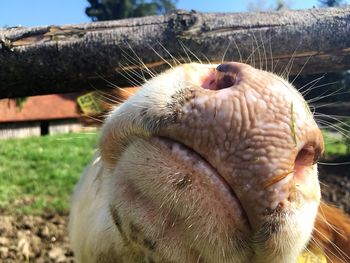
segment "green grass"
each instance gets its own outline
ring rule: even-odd
[[[349,147],[346,140],[338,134],[338,135],[333,134],[325,130],[323,130],[323,134],[325,146],[325,150],[324,157],[327,159],[342,158],[348,155],[349,155]]]
[[[88,163],[92,156],[96,146],[97,138],[97,134],[79,133],[70,134],[28,138],[22,139],[0,140],[0,209],[8,213],[19,213],[38,214],[45,211],[52,212],[68,212],[69,200],[75,184],[79,178],[84,167]]]
[[[70,197],[72,193],[74,186],[79,178],[83,169],[90,160],[94,152],[97,141],[97,134],[74,133],[70,134],[30,138],[22,139],[0,140],[0,209],[7,213],[16,213],[39,214],[45,212],[66,213],[68,210]],[[346,142],[340,137],[336,138],[330,133],[324,131],[326,149],[325,158],[337,158],[348,155]]]

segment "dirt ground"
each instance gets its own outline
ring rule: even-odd
[[[350,164],[346,165],[328,165],[330,166],[319,165],[319,177],[321,182],[321,186],[323,199],[336,206],[341,208],[350,215]]]
[[[46,214],[41,216],[18,216],[0,215],[0,262],[12,263],[25,262],[45,263],[54,262],[73,262],[73,253],[69,248],[67,232],[68,215],[56,215]]]
[[[73,253],[70,249],[67,234],[68,215],[49,214],[45,214],[41,216],[12,216],[1,213],[0,218],[0,262],[12,263],[25,262],[45,263],[54,262],[74,262],[73,257]],[[322,166],[320,169],[320,178],[322,181],[323,194],[325,199],[334,204],[341,207],[350,214],[350,166]]]

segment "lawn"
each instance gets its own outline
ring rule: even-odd
[[[349,143],[349,139],[345,140],[340,134],[327,132],[326,130],[323,130],[323,135],[324,139],[325,149],[324,157],[327,159],[341,159],[349,155],[349,152],[350,146],[346,144]],[[345,134],[349,137],[350,134]]]
[[[20,213],[39,214],[44,211],[59,212],[68,212],[69,200],[74,186],[79,178],[84,167],[90,160],[96,147],[97,135],[92,133],[71,133],[73,134],[58,135],[20,139],[3,140],[0,142],[0,209],[8,213]]]
[[[0,209],[7,213],[41,214],[45,211],[59,213],[64,213],[68,212],[69,204],[69,200],[75,184],[79,178],[84,167],[90,160],[96,147],[97,139],[97,134],[81,133],[70,134],[19,139],[5,140],[0,141]],[[340,137],[336,138],[331,134],[325,133],[326,151],[325,158],[341,157],[347,154],[347,147]]]

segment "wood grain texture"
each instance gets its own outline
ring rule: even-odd
[[[140,63],[135,54],[139,56],[143,63],[156,72],[168,66],[161,56],[171,63],[174,62],[170,54],[182,62],[197,60],[191,52],[204,61],[221,62],[225,53],[224,59],[247,62],[259,67],[281,73],[288,66],[288,62],[294,57],[293,65],[290,69],[290,74],[298,74],[301,69],[303,73],[314,73],[338,71],[350,68],[350,7],[289,11],[250,13],[202,13],[179,11],[164,15],[114,21],[58,26],[45,26],[29,28],[24,27],[0,29],[0,98],[86,90],[95,88],[99,89],[110,86],[103,78],[107,79],[118,86],[127,86],[139,84],[140,78],[135,82],[130,81],[130,74],[134,78],[143,72],[145,77],[149,77],[146,71],[139,71]]]

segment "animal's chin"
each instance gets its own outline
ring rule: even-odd
[[[122,218],[132,216],[126,220],[132,222],[146,234],[146,238],[153,240],[163,240],[166,246],[177,251],[180,256],[184,253],[195,254],[194,258],[198,260],[198,255],[202,255],[209,262],[217,262],[215,258],[220,258],[225,255],[226,259],[233,258],[237,262],[260,262],[255,257],[277,258],[282,255],[298,254],[306,243],[311,233],[313,218],[307,219],[305,224],[303,214],[313,215],[305,207],[300,209],[275,210],[267,214],[259,229],[253,230],[243,206],[229,185],[211,164],[192,149],[177,141],[162,137],[155,136],[146,138],[137,138],[126,148],[117,170],[119,174],[115,176],[119,190],[118,195],[114,197],[118,202],[118,209]],[[278,262],[292,262],[282,260]]]

